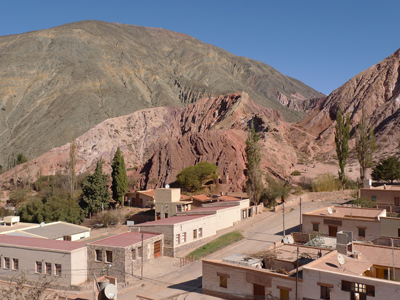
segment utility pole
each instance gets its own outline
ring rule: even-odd
[[[286,203],[283,202],[283,237],[285,237],[285,205],[284,204]]]
[[[300,204],[299,202],[300,208],[300,233],[302,233],[302,202],[301,202],[302,200],[300,196]]]
[[[142,248],[141,253],[141,280],[143,280],[143,273],[144,257],[144,249],[143,244],[144,246],[143,239],[143,231],[141,234],[141,250]]]
[[[299,247],[297,247],[297,258],[296,273],[296,286],[295,295],[295,299],[298,300],[298,276],[299,260]]]
[[[394,252],[394,243],[393,239],[391,239],[392,251],[393,267],[393,281],[395,281],[396,280],[395,275],[395,267]]]

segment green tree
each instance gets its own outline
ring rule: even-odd
[[[362,181],[365,177],[365,173],[367,169],[373,167],[373,154],[376,149],[376,145],[374,133],[371,127],[368,131],[366,123],[365,113],[363,109],[362,113],[362,117],[360,122],[357,127],[356,132],[356,148],[357,156],[360,166],[360,177]]]
[[[276,199],[280,198],[281,199],[281,203],[285,202],[290,193],[290,190],[293,188],[288,182],[274,179],[272,176],[267,175],[268,188],[265,189],[262,195],[263,202],[269,206],[272,206],[276,204]]]
[[[202,162],[196,165],[188,167],[184,169],[178,173],[176,183],[181,187],[189,191],[193,192],[201,189],[202,185],[208,180],[212,179],[214,181],[218,178],[217,170],[217,166],[208,162]]]
[[[339,107],[336,116],[335,137],[336,151],[338,159],[339,165],[339,169],[338,173],[339,179],[343,188],[346,182],[345,169],[346,162],[349,152],[348,141],[350,137],[350,119],[349,115],[345,115],[341,107]]]
[[[380,181],[380,180],[387,181],[391,183],[395,180],[400,179],[400,163],[396,157],[392,156],[385,159],[381,160],[379,164],[374,167],[371,175],[373,180]]]
[[[246,141],[246,145],[245,149],[246,159],[247,179],[246,184],[246,191],[248,195],[251,202],[256,205],[258,204],[264,191],[264,185],[262,181],[261,158],[260,148],[258,143],[259,139],[259,135],[255,131],[253,123],[251,126],[249,135]]]
[[[100,211],[103,207],[106,208],[109,206],[110,194],[108,187],[107,180],[108,176],[103,173],[102,169],[102,165],[104,162],[101,157],[98,162],[94,173],[89,175],[83,183],[82,189],[83,195],[81,200],[80,205],[83,209],[87,215]]]
[[[113,159],[112,168],[112,187],[113,199],[123,205],[124,199],[124,197],[127,191],[127,182],[128,184],[126,169],[124,159],[122,155],[121,154],[119,146],[118,148]]]

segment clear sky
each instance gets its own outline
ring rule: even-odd
[[[396,51],[400,46],[398,41],[400,24],[399,18],[400,8],[400,1],[396,0],[286,0],[249,0],[245,1],[229,0],[180,0],[105,1],[49,0],[45,1],[37,0],[2,0],[0,8],[0,35],[14,34],[53,27],[67,23],[85,20],[99,20],[167,29],[188,34],[202,41],[222,48],[236,55],[247,57],[264,62],[284,74],[295,78],[323,93],[328,94],[354,76],[382,60]]]

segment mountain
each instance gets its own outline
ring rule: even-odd
[[[279,110],[286,121],[295,121],[304,116],[304,112],[290,109],[307,110],[310,104],[306,101],[325,96],[297,80],[283,75],[266,64],[243,57],[238,57],[226,51],[183,34],[162,29],[93,21],[82,21],[44,30],[0,37],[0,140],[0,162],[4,165],[12,154],[23,152],[30,160],[52,148],[60,146],[81,135],[104,120],[128,114],[141,109],[171,105],[183,107],[203,97],[213,97],[245,90],[255,102],[264,106]]]
[[[397,147],[400,139],[400,49],[393,54],[382,61],[357,75],[334,91],[324,100],[320,102],[318,107],[298,124],[317,139],[313,147],[320,147],[319,152],[329,151],[334,145],[334,131],[336,115],[338,109],[340,105],[349,116],[351,121],[352,137],[354,137],[354,130],[361,119],[363,108],[367,117],[368,126],[373,128],[377,139],[377,143],[379,147],[377,155],[382,156],[392,155],[398,151]],[[354,146],[354,139],[350,144]]]
[[[245,181],[245,155],[244,151],[250,123],[254,122],[256,130],[260,136],[263,170],[278,177],[286,176],[296,161],[296,155],[286,135],[291,125],[283,121],[282,114],[278,111],[263,107],[251,100],[245,92],[210,98],[203,98],[185,108],[171,106],[141,110],[125,116],[109,119],[97,125],[76,139],[76,174],[93,171],[96,162],[102,157],[106,161],[102,168],[109,174],[111,170],[110,163],[119,146],[124,157],[129,177],[136,179],[136,187],[159,187],[174,182],[178,173],[184,168],[205,160],[217,164],[219,174],[228,176],[228,184],[221,188],[227,191],[241,191]],[[17,177],[24,181],[30,176],[30,181],[35,181],[39,173],[45,175],[58,173],[66,175],[69,171],[68,166],[70,143],[53,149],[30,161],[29,166],[25,163],[1,175],[0,180],[4,189]]]

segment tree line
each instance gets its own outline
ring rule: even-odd
[[[79,224],[84,220],[85,216],[90,216],[102,210],[109,208],[111,196],[118,204],[123,205],[125,195],[127,191],[127,177],[124,159],[119,148],[117,149],[112,162],[112,173],[111,194],[108,182],[109,175],[103,173],[103,167],[104,160],[100,158],[93,173],[76,176],[75,171],[75,142],[71,143],[70,153],[69,174],[65,175],[58,174],[54,176],[39,176],[38,180],[32,186],[37,193],[34,197],[29,196],[29,190],[18,190],[10,196],[10,200],[18,209],[18,213],[22,221],[39,223],[43,222],[62,221]]]

